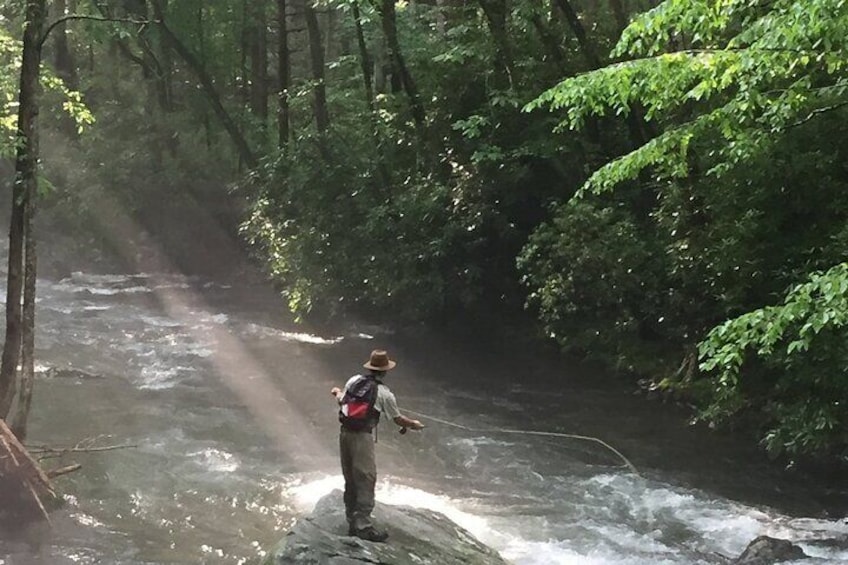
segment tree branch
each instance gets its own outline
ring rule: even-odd
[[[635,63],[650,61],[656,61],[664,57],[672,55],[687,55],[691,56],[704,55],[720,55],[752,53],[776,53],[802,55],[816,56],[823,55],[836,55],[843,56],[842,51],[819,51],[815,50],[799,49],[756,47],[726,47],[724,48],[702,48],[684,49],[660,52],[654,54],[631,58],[618,60],[610,63],[600,68],[622,67]],[[590,74],[596,69],[590,69],[590,70],[574,74],[574,76],[578,76]]]
[[[128,23],[144,26],[153,23],[159,23],[155,20],[141,20],[129,18],[120,18],[100,16],[76,14],[70,14],[62,17],[51,23],[46,29],[42,35],[38,43],[40,49],[47,39],[51,31],[60,25],[69,21],[76,20],[85,20],[103,22]]]
[[[783,130],[791,129],[802,125],[810,121],[818,115],[837,110],[848,105],[848,101],[844,101],[832,105],[815,109],[809,112],[807,116],[793,123],[786,125]]]
[[[39,460],[57,457],[70,453],[87,453],[111,451],[121,449],[135,448],[139,445],[127,444],[115,445],[99,447],[81,447],[77,446],[68,448],[53,448],[44,446],[32,447],[28,448],[30,454],[40,454]]]

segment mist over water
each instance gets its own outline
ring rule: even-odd
[[[529,429],[601,435],[635,462],[642,475],[629,472],[614,455],[590,443],[468,430],[430,422],[424,433],[400,435],[387,424],[380,425],[378,449],[378,501],[429,508],[446,514],[515,564],[711,564],[739,554],[755,536],[765,534],[799,541],[814,563],[848,562],[848,552],[815,544],[816,539],[848,536],[845,520],[791,516],[779,510],[781,498],[807,499],[815,490],[801,485],[793,492],[742,460],[686,461],[712,445],[674,426],[665,409],[578,376],[579,370],[524,365],[510,351],[480,351],[431,339],[411,340],[391,334],[390,328],[341,327],[318,332],[291,323],[278,299],[265,289],[223,285],[201,279],[156,273],[97,275],[77,273],[61,281],[39,280],[37,349],[40,366],[30,433],[32,443],[69,447],[92,437],[95,444],[129,446],[102,453],[80,453],[45,462],[48,467],[79,461],[84,468],[58,481],[68,506],[53,516],[54,528],[6,534],[0,540],[0,564],[58,563],[248,563],[265,554],[321,496],[342,485],[337,459],[337,420],[328,389],[357,372],[372,347],[387,346],[400,363],[387,379],[403,407],[476,430]],[[680,462],[663,467],[651,466],[659,453]],[[730,483],[747,496],[731,496]],[[693,463],[704,476],[694,481]]]

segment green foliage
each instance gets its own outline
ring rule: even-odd
[[[593,204],[577,200],[564,205],[552,222],[537,229],[519,256],[519,266],[525,273],[523,281],[531,290],[528,299],[538,309],[551,337],[570,350],[581,352],[594,358],[614,362],[623,368],[634,368],[634,362],[643,368],[655,358],[658,349],[667,346],[658,336],[669,323],[659,313],[663,297],[657,291],[657,278],[663,276],[664,259],[661,248],[645,234],[626,208],[610,203]],[[649,333],[656,335],[653,348],[641,337]],[[636,350],[644,353],[638,361],[630,353]],[[664,333],[666,339],[674,337]]]
[[[588,324],[597,329],[598,340],[586,339],[582,348],[649,376],[699,403],[705,422],[730,424],[743,418],[762,428],[766,445],[775,452],[818,453],[838,452],[846,447],[844,315],[846,241],[844,228],[848,210],[843,162],[848,148],[841,133],[846,123],[848,2],[837,0],[759,2],[735,0],[669,0],[632,20],[612,54],[626,60],[564,81],[524,107],[526,112],[546,108],[559,117],[557,131],[584,127],[593,116],[626,116],[652,134],[650,139],[591,173],[574,202],[556,209],[554,221],[540,226],[520,261],[531,296],[550,332],[567,348],[572,333]],[[629,273],[622,272],[644,248],[650,250],[642,259],[641,295],[627,294]],[[699,341],[702,375],[696,375],[690,352]],[[788,286],[792,288],[781,307],[772,305]],[[676,374],[675,355],[685,359]],[[587,257],[604,265],[595,271]],[[621,334],[628,325],[641,331]],[[655,349],[658,336],[666,351]],[[586,275],[579,288],[573,283]]]
[[[18,86],[20,78],[21,58],[22,47],[20,41],[13,38],[5,30],[0,30],[0,92],[0,158],[10,159],[14,157],[16,146],[18,103]],[[43,68],[41,81],[47,103],[47,109],[67,115],[73,120],[80,131],[94,122],[94,116],[83,102],[80,94],[68,89],[63,82],[48,69]]]
[[[464,193],[476,189],[458,177],[442,181],[426,174],[414,174],[384,185],[367,149],[372,139],[365,135],[358,138],[349,130],[331,135],[321,142],[310,137],[289,148],[290,152],[268,161],[250,177],[251,189],[259,192],[253,196],[250,214],[242,229],[249,242],[257,248],[296,314],[319,312],[325,315],[347,311],[363,311],[374,317],[390,316],[396,319],[418,319],[441,312],[452,302],[470,299],[476,291],[470,266],[462,264],[461,255],[473,247],[476,238],[473,214],[468,211]],[[328,152],[332,155],[331,164],[317,168],[310,164],[325,159]]]
[[[20,58],[21,47],[19,42],[15,41],[8,35],[0,33],[0,79],[0,157],[8,158],[14,155],[14,138],[16,130],[18,104],[17,99],[17,87],[19,78]]]
[[[243,230],[297,312],[342,312],[346,308],[413,319],[438,319],[464,308],[489,308],[492,301],[521,304],[514,259],[537,218],[544,215],[546,199],[572,193],[582,172],[585,144],[581,136],[565,141],[550,137],[547,116],[523,116],[521,107],[541,86],[550,86],[562,70],[540,55],[542,48],[537,32],[528,25],[528,5],[519,4],[508,15],[508,22],[517,32],[509,37],[517,57],[511,81],[505,80],[495,45],[477,6],[456,7],[440,14],[435,6],[399,3],[397,24],[403,52],[427,112],[427,130],[422,138],[414,128],[406,94],[388,84],[374,96],[375,114],[370,116],[363,96],[358,54],[339,57],[327,65],[327,90],[332,126],[323,141],[315,135],[312,123],[297,121],[295,138],[244,185],[252,208]],[[371,3],[359,3],[366,40],[371,57],[385,57],[379,17]],[[311,116],[312,84],[304,81],[291,91],[294,116]],[[354,37],[353,22],[344,3],[339,36]]]
[[[771,3],[767,9],[758,2],[741,2],[669,0],[635,20],[627,29],[614,53],[635,58],[588,74],[568,79],[527,105],[527,111],[547,106],[553,110],[567,108],[567,118],[560,127],[580,127],[589,115],[629,114],[637,105],[644,109],[644,118],[659,121],[666,129],[654,139],[593,173],[583,190],[605,191],[626,180],[637,179],[643,170],[652,169],[659,180],[688,177],[692,160],[691,149],[696,140],[718,138],[707,161],[708,173],[720,177],[727,167],[746,162],[765,151],[771,140],[810,118],[845,105],[848,82],[846,67],[848,4],[842,0],[821,0]],[[674,43],[685,43],[686,48],[669,53],[661,52]]]
[[[715,395],[701,417],[713,422],[724,421],[753,406],[763,405],[770,418],[764,441],[770,450],[794,453],[820,452],[848,443],[848,407],[845,400],[848,395],[848,353],[844,345],[848,336],[848,264],[842,263],[825,272],[813,273],[807,282],[792,287],[782,304],[754,310],[715,327],[699,346],[702,371],[715,374]]]

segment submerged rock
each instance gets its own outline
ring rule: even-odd
[[[773,538],[768,536],[759,536],[752,541],[740,556],[740,557],[733,561],[733,565],[769,565],[782,562],[803,559],[808,557],[800,547],[787,540]]]
[[[478,541],[468,532],[441,514],[432,511],[408,507],[377,504],[374,513],[375,525],[388,531],[390,537],[386,543],[374,543],[348,536],[341,491],[336,490],[320,500],[311,515],[299,520],[288,534],[266,558],[262,565],[314,564],[329,565],[354,565],[363,563],[389,565],[507,565],[497,552]]]

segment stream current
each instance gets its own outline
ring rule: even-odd
[[[848,551],[814,543],[817,539],[846,537],[848,522],[822,512],[841,490],[789,482],[764,463],[754,448],[685,426],[685,414],[604,383],[586,367],[547,364],[506,347],[485,347],[432,336],[416,339],[393,334],[389,329],[355,326],[312,332],[291,322],[279,299],[267,289],[225,285],[175,275],[96,275],[77,273],[63,280],[39,280],[37,358],[40,365],[30,425],[30,445],[128,446],[108,451],[70,454],[44,462],[48,468],[79,461],[83,469],[57,480],[68,504],[52,516],[53,525],[0,536],[0,564],[89,564],[250,563],[265,554],[322,495],[343,485],[338,466],[336,409],[328,390],[359,371],[372,348],[386,347],[399,364],[386,380],[404,408],[477,430],[524,429],[596,436],[618,448],[641,470],[639,475],[629,472],[613,454],[590,442],[467,430],[430,421],[424,432],[401,435],[384,422],[379,428],[378,447],[378,501],[424,507],[443,512],[517,565],[590,564],[711,564],[739,554],[754,537],[764,534],[796,540],[817,563],[848,563]]]

